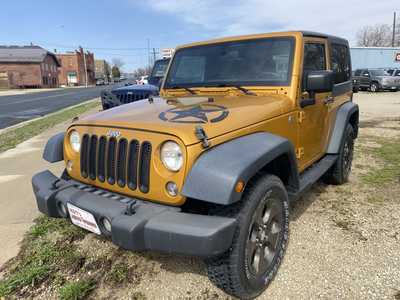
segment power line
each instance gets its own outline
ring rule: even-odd
[[[80,47],[84,48],[85,49],[98,50],[102,50],[121,51],[135,51],[139,50],[143,51],[148,49],[145,47],[139,47],[127,48],[99,47],[93,47],[78,45],[69,45],[53,43],[42,42],[38,41],[37,44],[41,44],[51,46],[51,47],[66,48],[76,49]]]
[[[132,54],[116,53],[112,53],[104,52],[104,54],[115,56],[130,57],[142,57],[147,56],[147,53],[136,54]],[[103,52],[101,51],[96,51],[96,54],[101,53]],[[84,48],[87,49],[89,48]]]

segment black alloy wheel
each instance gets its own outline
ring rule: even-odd
[[[289,208],[287,191],[281,180],[274,174],[259,175],[248,183],[241,201],[235,204],[224,207],[215,215],[234,217],[237,221],[237,226],[230,249],[225,253],[219,256],[210,258],[206,260],[208,276],[212,283],[231,295],[243,299],[253,299],[262,293],[273,279],[277,272],[284,255],[288,240],[289,230]]]
[[[259,204],[253,217],[252,223],[249,229],[249,232],[246,249],[246,256],[247,264],[252,275],[265,278],[273,262],[275,256],[279,249],[279,242],[282,238],[283,217],[282,210],[283,209],[279,202],[279,199],[265,197]]]

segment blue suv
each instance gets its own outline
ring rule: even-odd
[[[121,105],[141,100],[146,99],[150,96],[154,96],[158,95],[159,91],[159,86],[163,78],[170,60],[169,58],[165,59],[156,60],[153,67],[151,74],[148,80],[148,84],[141,85],[135,84],[116,88],[110,91],[104,90],[101,92],[101,96],[102,106],[104,110]]]

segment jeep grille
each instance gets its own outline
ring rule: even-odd
[[[151,153],[152,147],[150,142],[145,141],[141,143],[135,139],[128,142],[125,138],[116,139],[115,137],[108,138],[105,136],[98,137],[97,135],[91,135],[85,134],[82,139],[80,162],[81,172],[82,177],[105,182],[105,180],[112,185],[116,184],[121,187],[127,186],[132,190],[136,190],[139,186],[139,190],[144,193],[149,193],[150,175],[150,171]]]
[[[119,99],[122,104],[125,104],[140,100],[145,99],[149,97],[149,93],[138,93],[134,92],[136,93],[120,93],[116,94],[117,98]]]

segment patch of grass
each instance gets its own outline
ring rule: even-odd
[[[376,142],[380,143],[381,147],[375,148],[369,148],[369,151],[373,156],[382,161],[382,167],[370,169],[367,174],[361,176],[362,181],[367,184],[379,185],[392,182],[392,181],[400,179],[400,140],[388,140],[380,139]]]
[[[59,289],[59,296],[61,300],[75,300],[84,299],[96,286],[96,284],[94,280],[93,280],[87,279],[89,280],[82,280],[74,282],[71,282],[67,283]]]
[[[56,278],[59,272],[74,272],[80,269],[84,262],[82,256],[78,251],[75,245],[69,242],[70,239],[80,235],[75,232],[72,225],[65,220],[59,219],[52,219],[45,217],[39,217],[35,222],[22,244],[21,250],[17,257],[9,264],[8,271],[5,278],[0,283],[0,297],[6,296],[17,295],[20,290],[29,285],[34,290],[37,285],[49,278]],[[53,236],[55,231],[61,234],[59,239],[53,241],[49,235]],[[61,284],[63,281],[58,278],[57,282]]]
[[[78,227],[71,224],[68,220],[59,218],[50,218],[46,216],[41,216],[35,220],[35,224],[30,228],[29,233],[31,237],[35,238],[46,235],[46,234],[57,231],[62,235],[69,239],[80,239],[84,237],[86,233],[84,230]]]
[[[97,101],[94,101],[77,106],[54,113],[47,116],[31,122],[21,127],[16,128],[5,132],[0,135],[0,153],[7,150],[15,147],[20,143],[29,139],[39,134],[45,130],[54,126],[62,122],[66,121],[75,117],[85,112],[98,106],[99,105]]]
[[[367,202],[371,204],[375,204],[376,205],[381,204],[385,202],[385,200],[382,195],[377,195],[371,194],[373,195],[368,195],[367,198]]]
[[[145,300],[148,298],[141,292],[134,292],[131,294],[131,298],[129,299],[136,300]]]
[[[107,279],[114,283],[122,283],[128,276],[129,269],[127,264],[122,262],[120,262],[115,264],[114,264],[109,272],[106,276]]]
[[[19,271],[15,273],[7,279],[3,281],[0,281],[0,297],[5,297],[27,285],[34,285],[40,282],[49,276],[50,270],[47,265],[36,265],[32,264],[20,269]]]

